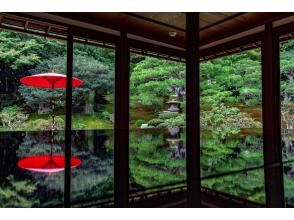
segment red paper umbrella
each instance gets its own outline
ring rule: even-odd
[[[20,82],[23,84],[30,86],[44,88],[53,88],[51,89],[58,88],[66,88],[66,75],[52,72],[50,73],[45,73],[28,76],[26,76],[20,79]],[[76,87],[82,85],[83,83],[83,81],[75,77],[73,77],[72,80],[72,87]]]
[[[20,159],[17,164],[19,168],[35,172],[47,173],[50,174],[62,171],[65,169],[65,160],[64,156],[60,155],[52,155],[54,156],[47,155],[44,155],[40,156],[31,156]],[[77,157],[71,157],[71,168],[75,168],[81,165],[81,160]]]

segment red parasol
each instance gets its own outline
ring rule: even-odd
[[[66,75],[52,72],[50,73],[45,73],[28,76],[26,76],[20,79],[20,82],[23,84],[30,86],[44,88],[66,88],[66,81],[67,77]],[[72,77],[72,87],[76,87],[82,85],[83,83],[83,81],[75,77]]]
[[[52,155],[54,156],[48,155],[42,155],[40,156],[31,156],[20,159],[17,164],[19,168],[35,172],[47,173],[50,174],[58,172],[63,171],[65,167],[65,161],[64,156],[60,155]],[[77,157],[71,157],[71,168],[75,168],[81,165],[81,160]]]

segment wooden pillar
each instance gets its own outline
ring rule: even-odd
[[[188,207],[201,207],[201,189],[200,166],[200,106],[199,77],[200,73],[199,68],[199,13],[186,13],[186,82],[186,133],[187,137],[186,144],[186,151],[187,155],[186,158],[187,180],[187,203]]]
[[[265,183],[266,199],[266,207],[284,207],[283,171],[282,160],[281,137],[280,108],[280,78],[279,61],[280,63],[279,54],[279,38],[273,34],[272,23],[265,24],[264,36],[262,42],[262,79],[263,117],[263,142]]]
[[[67,73],[66,90],[66,108],[65,129],[65,168],[64,195],[64,207],[70,207],[70,196],[71,188],[70,190],[71,182],[71,170],[70,166],[71,156],[71,136],[72,114],[72,83],[73,61],[73,36],[70,30],[69,30],[68,34],[67,43]]]
[[[128,207],[129,189],[129,122],[129,62],[130,54],[129,47],[127,41],[126,33],[121,33],[121,38],[117,45],[116,50],[116,63],[115,86],[115,130],[114,153],[114,187],[115,207]]]

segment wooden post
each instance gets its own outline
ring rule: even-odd
[[[71,136],[72,114],[72,83],[73,61],[73,36],[70,30],[71,29],[69,29],[67,41],[67,71],[66,92],[66,110],[65,131],[65,171],[64,192],[64,207],[67,207],[66,208],[70,207],[71,177],[71,169],[70,165],[71,161]]]
[[[283,173],[281,139],[280,107],[280,78],[279,61],[280,63],[279,54],[279,38],[273,34],[272,23],[265,24],[264,36],[262,42],[262,87],[263,109],[263,141],[264,163],[266,202],[266,207],[284,207],[284,196]]]
[[[129,147],[129,64],[130,52],[129,47],[127,41],[126,33],[121,33],[121,37],[119,42],[116,48],[116,63],[115,86],[115,130],[114,153],[114,189],[115,207],[128,207],[129,203]]]
[[[188,207],[201,207],[201,189],[200,166],[200,109],[199,74],[200,74],[199,69],[199,13],[186,13],[186,82],[186,130],[187,134],[186,147],[187,155],[186,159],[187,179],[187,203]]]

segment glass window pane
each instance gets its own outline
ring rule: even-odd
[[[293,120],[294,112],[293,103],[294,91],[293,87],[294,83],[294,62],[293,64],[294,58],[294,40],[289,40],[289,41],[281,43],[280,52],[280,64],[281,72],[280,70],[281,78],[280,92],[281,94],[281,126],[283,150],[283,161],[294,160],[293,131]]]
[[[185,126],[185,64],[164,59],[131,53],[130,62],[130,143],[129,163],[130,169],[130,187],[131,193],[141,191],[145,191],[151,188],[157,189],[181,182],[186,181],[185,158],[185,145],[186,141]]]
[[[63,205],[64,179],[64,117],[65,111],[64,107],[65,93],[65,89],[54,86],[52,81],[56,73],[65,74],[66,64],[59,60],[65,60],[66,54],[66,43],[56,40],[38,37],[30,35],[0,30],[0,91],[1,95],[0,108],[0,196],[0,207],[38,207],[59,206]],[[39,76],[35,74],[44,74]]]
[[[281,134],[282,142],[283,158],[284,168],[283,166],[284,174],[284,191],[286,206],[289,207],[294,207],[294,196],[293,192],[294,186],[294,168],[293,164],[294,156],[294,148],[293,144],[294,138],[293,125],[294,109],[293,105],[294,91],[294,55],[294,40],[282,41],[283,37],[282,36],[280,46],[280,86],[281,108]]]
[[[294,162],[285,162],[284,165],[284,190],[285,202],[287,207],[294,207],[294,180],[293,176],[294,170]]]
[[[263,166],[262,113],[261,53],[260,49],[255,49],[227,56],[200,63],[200,100],[201,110],[200,114],[201,120],[201,174],[203,178],[208,180],[202,181],[202,185],[210,187],[217,190],[225,191],[233,195],[238,195],[259,202],[264,202],[264,198],[260,199],[242,191],[241,188],[251,187],[253,194],[256,188],[263,190],[260,185],[254,185],[256,182],[252,179],[252,185],[248,186],[240,175],[236,175],[220,178],[213,178],[213,176],[220,176],[224,174],[228,175],[231,171],[241,171],[245,169]],[[227,178],[234,180],[235,187],[233,186],[227,190],[228,185]],[[256,175],[260,175],[260,183],[263,183],[263,174],[257,171]]]
[[[237,173],[231,174],[223,175],[219,177],[215,177],[204,179],[202,182],[202,186],[232,195],[240,198],[244,198],[251,201],[263,204],[265,204],[265,196],[264,175],[264,171],[262,167],[261,169],[257,169],[249,171],[241,171]]]
[[[73,77],[83,81],[82,85],[73,88],[72,121],[72,155],[81,159],[81,165],[71,171],[71,202],[73,206],[82,206],[88,204],[96,204],[113,200],[114,184],[113,150],[114,138],[114,94],[115,60],[115,52],[114,48],[104,48],[75,42],[73,53]]]

